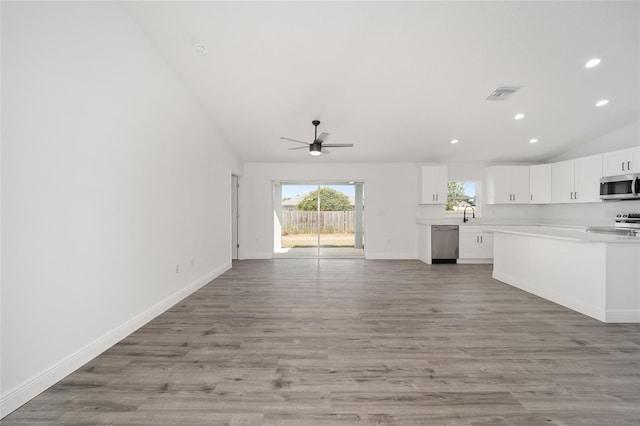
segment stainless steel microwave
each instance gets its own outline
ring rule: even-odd
[[[605,177],[601,178],[600,183],[600,198],[603,200],[617,200],[640,199],[640,174],[628,174],[619,176]]]

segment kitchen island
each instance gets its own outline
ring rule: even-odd
[[[493,278],[554,302],[603,322],[612,323],[640,323],[640,238],[588,233],[577,231],[558,230],[533,226],[523,226],[506,229],[494,228],[494,261]]]

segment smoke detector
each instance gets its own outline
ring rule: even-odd
[[[486,99],[489,100],[500,101],[504,101],[508,99],[512,95],[523,86],[500,86],[491,93]]]

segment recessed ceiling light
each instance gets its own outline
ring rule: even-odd
[[[457,144],[459,141],[460,140],[454,139],[449,143],[453,144]]]
[[[600,107],[608,104],[609,102],[608,100],[604,99],[600,100],[595,104],[598,107]]]
[[[525,115],[523,113],[519,113],[514,116],[514,119],[519,120],[523,118],[524,118]]]
[[[592,58],[594,59],[590,59],[585,65],[585,68],[592,68],[600,64],[601,60],[600,58]]]
[[[528,143],[533,144],[538,142],[538,139],[537,138],[533,138],[528,141],[530,142]]]
[[[207,50],[206,46],[200,43],[197,43],[193,45],[193,47],[197,55],[203,56],[207,54]]]

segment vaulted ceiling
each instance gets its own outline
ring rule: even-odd
[[[212,122],[243,161],[424,162],[441,161],[540,162],[640,118],[640,2],[177,2],[124,2],[125,7],[210,115]],[[283,136],[310,142],[313,138],[312,119],[322,120],[318,131],[331,133],[327,143],[355,143],[355,148],[335,148],[329,156],[311,157],[303,150],[287,150],[300,144],[279,140]],[[500,85],[522,87],[506,101],[485,100]],[[594,56],[602,59],[601,65],[587,70],[585,63]],[[605,107],[594,106],[599,99],[610,100]],[[513,118],[518,112],[526,115],[521,121]]]

